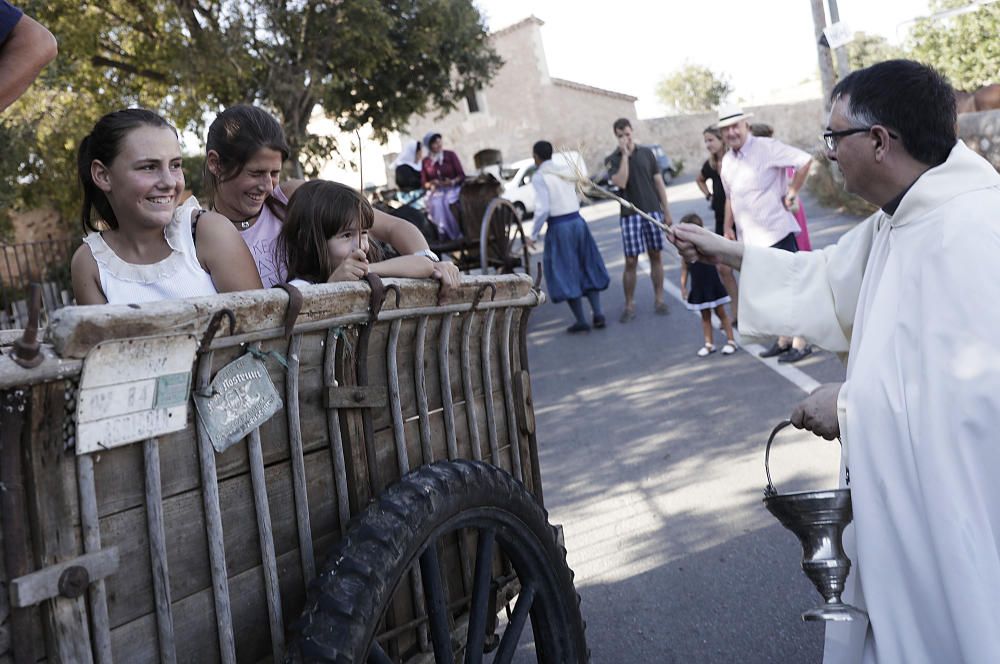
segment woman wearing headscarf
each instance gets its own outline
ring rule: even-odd
[[[450,206],[458,201],[461,185],[465,178],[465,174],[458,156],[452,151],[443,149],[441,133],[432,131],[425,135],[423,142],[429,153],[422,161],[421,180],[422,186],[429,191],[428,204],[428,211],[433,222],[438,229],[440,237],[445,240],[458,239],[462,234]]]
[[[422,152],[420,141],[413,140],[405,143],[401,151],[392,165],[394,169],[394,175],[397,189],[401,192],[408,192],[421,189]]]

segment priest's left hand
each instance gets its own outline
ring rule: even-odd
[[[840,435],[839,424],[837,413],[837,399],[843,383],[828,383],[822,385],[812,392],[808,397],[797,404],[793,410],[790,419],[795,428],[805,429],[828,440],[833,440]]]

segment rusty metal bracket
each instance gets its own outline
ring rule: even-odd
[[[231,309],[225,308],[216,312],[211,318],[200,343],[197,352],[201,354],[207,351],[210,345],[221,326],[223,317],[228,318],[230,336],[234,335],[236,331],[236,322],[234,313]]]
[[[490,302],[494,301],[497,293],[496,285],[492,283],[487,283],[481,285],[477,290],[475,294],[469,310],[463,314],[466,316],[471,315],[478,307],[482,299],[485,294],[486,290],[491,290]]]
[[[11,354],[13,361],[24,368],[34,368],[41,364],[44,359],[38,339],[38,332],[40,316],[42,292],[41,285],[33,282],[30,287],[29,314],[28,321],[22,336],[14,342]]]
[[[287,339],[291,337],[294,327],[303,305],[303,297],[301,291],[296,287],[288,283],[281,283],[274,286],[274,287],[285,291],[289,295],[289,300],[284,325],[284,337]]]
[[[368,351],[370,337],[385,299],[386,289],[381,279],[377,274],[370,272],[364,277],[371,290],[369,302],[369,318],[367,324],[362,327],[359,334],[356,362],[357,387],[363,390],[369,386],[368,365]],[[374,424],[371,408],[362,408],[362,425],[367,468],[373,495],[380,493],[383,487],[375,446],[374,433]],[[393,286],[396,292],[396,304],[399,305],[399,290]],[[332,398],[328,392],[327,399]]]
[[[521,431],[526,434],[533,434],[535,431],[535,421],[529,374],[523,370],[515,373],[513,377],[513,388],[515,400],[518,425]]]
[[[62,562],[14,579],[10,583],[10,592],[11,606],[15,608],[25,608],[59,596],[71,598],[79,597],[91,583],[109,576],[117,572],[119,565],[118,547],[113,546]]]

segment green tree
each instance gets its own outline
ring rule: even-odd
[[[25,97],[5,115],[5,133],[25,139],[9,149],[18,167],[3,172],[7,186],[17,190],[20,205],[38,205],[52,200],[65,216],[71,216],[78,200],[75,184],[75,147],[99,116],[118,107],[140,105],[160,110],[181,129],[204,135],[205,126],[223,107],[241,102],[258,104],[275,113],[284,124],[292,151],[291,170],[296,174],[315,171],[315,165],[335,148],[330,140],[309,133],[308,124],[317,109],[346,131],[369,123],[378,138],[401,125],[412,115],[434,107],[452,109],[469,91],[485,86],[502,63],[489,44],[483,18],[471,0],[300,0],[291,3],[281,0],[89,0],[27,0],[21,4],[60,39],[60,56]]]
[[[897,58],[904,57],[904,53],[902,49],[889,43],[883,36],[873,35],[862,32],[856,32],[853,41],[847,46],[850,67],[852,71],[868,67],[879,62]]]
[[[711,110],[717,107],[726,96],[733,91],[725,75],[717,76],[708,68],[697,64],[685,63],[680,69],[661,81],[656,88],[657,97],[665,104],[681,112],[694,112]]]
[[[933,66],[945,75],[958,90],[974,90],[983,85],[998,82],[1000,69],[1000,3],[984,4],[972,11],[950,14],[947,10],[961,9],[972,4],[966,0],[955,0],[948,2],[931,2],[931,11],[945,15],[919,21],[914,26],[910,36],[909,56]]]

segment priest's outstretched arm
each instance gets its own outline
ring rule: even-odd
[[[792,253],[771,248],[753,247],[726,239],[699,227],[675,227],[672,239],[684,259],[727,265],[741,271],[739,308],[741,334],[744,338],[785,336],[803,336],[808,342],[830,351],[844,353],[848,351],[862,278],[875,231],[876,216],[863,222],[843,236],[836,244],[817,251]]]

